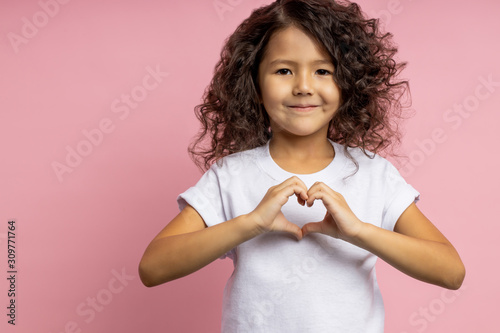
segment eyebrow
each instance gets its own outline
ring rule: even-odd
[[[278,58],[270,62],[271,67],[272,66],[276,64],[280,64],[297,65],[297,62],[291,60],[281,59]],[[311,62],[312,65],[321,65],[323,64],[332,65],[334,64],[330,61],[326,59],[319,59]]]

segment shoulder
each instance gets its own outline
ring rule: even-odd
[[[232,175],[239,173],[244,170],[248,170],[252,168],[256,163],[265,153],[265,147],[261,146],[252,149],[239,152],[228,155],[220,159],[213,164],[210,169],[211,170],[216,173],[228,173]]]
[[[340,153],[339,157],[346,160],[346,162],[353,171],[357,169],[354,161],[358,164],[358,173],[365,175],[377,176],[387,175],[388,177],[395,176],[400,176],[398,171],[394,165],[388,160],[380,155],[367,150],[363,151],[360,147],[347,147],[348,155],[346,152],[345,146],[334,142],[335,149]],[[352,160],[350,159],[348,153],[351,156]]]
[[[357,172],[353,162],[350,163],[351,167],[349,173],[352,177],[347,176],[348,181],[353,185],[359,186],[365,190],[369,188],[386,197],[389,201],[394,200],[399,201],[403,206],[419,199],[420,194],[407,182],[396,167],[387,159],[379,155],[369,151],[365,153],[359,148],[346,148],[352,157],[358,164],[358,168]],[[343,156],[348,159],[344,154]]]
[[[387,159],[370,151],[364,151],[360,148],[347,147],[345,150],[345,146],[340,144],[334,143],[335,148],[339,158],[344,160],[344,171],[343,173],[350,182],[359,182],[363,184],[370,184],[384,187],[394,183],[404,183],[406,182],[396,167]]]

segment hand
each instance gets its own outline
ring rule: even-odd
[[[249,215],[257,224],[259,229],[262,232],[275,231],[283,231],[294,235],[299,241],[302,237],[302,230],[296,225],[287,220],[281,211],[284,204],[288,201],[289,197],[295,194],[299,203],[303,206],[308,198],[307,187],[298,177],[294,176],[275,186],[271,187],[257,207]]]
[[[313,222],[305,224],[302,228],[303,237],[310,233],[320,233],[347,241],[356,237],[364,223],[357,218],[348,205],[343,196],[339,193],[334,191],[322,182],[316,182],[307,192],[308,196],[307,203],[308,207],[312,206],[315,200],[322,200],[327,212],[323,220],[319,222]]]

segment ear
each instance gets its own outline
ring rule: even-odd
[[[264,108],[263,104],[263,100],[262,95],[259,88],[257,87],[256,86],[256,90],[259,102],[261,104],[262,108]]]

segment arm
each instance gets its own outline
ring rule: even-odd
[[[145,251],[139,266],[139,273],[141,280],[145,286],[152,287],[190,274],[200,269],[229,251],[241,243],[252,238],[258,234],[257,230],[245,215],[207,228],[203,220],[196,210],[190,206],[186,206],[151,242]]]
[[[453,246],[442,234],[421,212],[413,202],[403,213],[398,220],[393,232],[365,223],[358,234],[351,239],[352,243],[371,252],[401,271],[419,280],[441,286],[450,289],[459,289],[465,277],[465,268],[457,252]]]
[[[293,177],[280,184],[271,187],[255,210],[247,214],[207,228],[202,218],[194,208],[188,205],[151,241],[144,254],[139,265],[139,275],[144,285],[151,287],[188,275],[205,266],[240,244],[262,233],[272,231],[282,231],[290,233],[298,239],[302,237],[301,229],[287,220],[281,212],[281,207],[287,202],[289,197],[295,194],[301,204],[305,204],[307,189],[300,179]]]
[[[316,183],[309,191],[309,198],[307,202],[310,207],[316,199],[322,200],[328,210],[324,221],[306,224],[303,228],[303,235],[313,232],[318,232],[342,239],[371,252],[401,271],[417,279],[451,289],[458,289],[461,285],[465,276],[465,268],[457,252],[452,245],[439,231],[420,211],[414,203],[405,210],[397,221],[394,232],[360,221],[353,213],[340,193],[334,191],[322,183]]]

